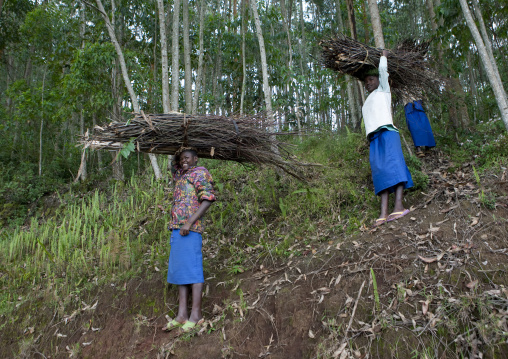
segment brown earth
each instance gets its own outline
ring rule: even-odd
[[[508,253],[508,186],[505,172],[486,174],[478,185],[470,163],[456,169],[446,160],[433,157],[426,159],[426,172],[430,178],[429,190],[414,201],[410,215],[375,229],[363,228],[363,233],[352,237],[334,237],[330,228],[319,233],[328,240],[320,245],[306,246],[296,239],[292,249],[301,256],[291,256],[283,261],[261,256],[263,248],[249,249],[249,270],[240,274],[217,273],[207,280],[204,301],[205,326],[195,335],[162,332],[161,328],[167,321],[165,314],[174,312],[177,303],[175,288],[166,289],[165,279],[161,273],[147,271],[147,277],[114,283],[86,296],[88,301],[76,300],[76,313],[47,313],[41,308],[41,326],[26,334],[27,343],[12,343],[0,350],[0,357],[13,357],[12,353],[21,351],[24,357],[43,358],[227,358],[456,358],[508,358],[508,279],[505,272]],[[210,244],[203,249],[207,256],[213,257],[217,249]]]

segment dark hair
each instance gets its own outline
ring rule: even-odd
[[[366,77],[368,76],[372,76],[379,77],[379,72],[377,68],[375,68],[371,67],[363,71],[360,76],[361,80],[361,81],[365,81]]]
[[[186,152],[190,153],[193,156],[198,157],[198,155],[196,151],[197,150],[191,149],[185,149],[181,151],[179,155],[180,155]]]

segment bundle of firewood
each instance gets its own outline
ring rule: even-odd
[[[281,135],[287,135],[292,133],[274,133],[269,131],[276,123],[265,113],[229,117],[210,115],[190,115],[181,113],[159,114],[143,114],[137,114],[126,122],[113,122],[105,126],[96,126],[92,133],[81,138],[80,142],[85,148],[115,150],[120,150],[131,142],[137,152],[173,155],[183,147],[190,147],[196,150],[199,156],[205,158],[228,160],[242,163],[265,164],[277,167],[296,177],[301,178],[297,166],[304,164],[299,162],[290,153],[290,145],[277,139]]]
[[[409,39],[402,42],[389,52],[388,58],[388,68],[391,90],[400,99],[405,98],[422,99],[428,94],[439,94],[443,83],[438,73],[431,69],[427,56],[429,48],[429,42],[420,42]],[[382,49],[374,48],[343,35],[338,35],[335,37],[323,40],[319,44],[321,48],[321,62],[323,66],[329,68],[342,74],[346,74],[362,80],[367,72],[379,66],[379,60],[382,55]]]

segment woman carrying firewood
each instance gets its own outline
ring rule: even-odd
[[[424,150],[428,150],[436,146],[436,144],[430,123],[422,104],[422,100],[416,100],[416,101],[402,97],[405,104],[406,103],[404,107],[406,122],[412,138],[415,148],[416,155],[420,158],[426,157]]]
[[[388,77],[387,50],[383,50],[383,56],[381,56],[378,69],[370,69],[364,76],[365,88],[370,93],[362,108],[363,115],[367,137],[370,143],[370,162],[376,195],[381,197],[381,214],[374,224],[375,227],[400,218],[410,212],[403,205],[403,190],[413,186],[412,178],[404,159],[398,130],[393,124],[391,108],[391,95]],[[395,193],[394,211],[388,215],[388,202],[390,193]]]
[[[203,270],[202,245],[202,233],[204,228],[201,219],[215,199],[212,177],[205,167],[197,167],[198,157],[196,151],[190,148],[183,148],[175,154],[174,161],[172,168],[175,185],[171,212],[172,216],[170,243],[171,247],[168,268],[167,282],[178,285],[179,295],[179,307],[177,316],[169,322],[164,329],[169,331],[179,327],[184,332],[190,331],[203,322],[201,310],[201,302],[204,279]],[[192,293],[192,308],[189,316],[187,305],[190,291]]]

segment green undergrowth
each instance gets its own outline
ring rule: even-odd
[[[508,164],[508,137],[503,122],[497,119],[493,119],[488,121],[481,121],[472,129],[466,129],[451,131],[441,128],[437,129],[439,148],[445,152],[458,167],[467,162],[475,161],[478,167],[482,170],[496,169],[500,166],[506,167]]]
[[[42,300],[46,309],[61,305],[62,299],[104,284],[127,279],[149,271],[163,278],[169,252],[168,229],[172,191],[170,185],[164,181],[156,182],[148,171],[145,176],[132,176],[124,183],[105,180],[99,183],[94,179],[55,195],[58,204],[53,212],[38,211],[24,226],[6,227],[0,230],[0,332],[8,322],[35,314]],[[302,242],[313,248],[341,236],[355,234],[363,226],[369,225],[377,213],[378,201],[373,191],[368,158],[368,143],[362,135],[349,133],[342,136],[327,134],[306,136],[300,144],[295,138],[294,152],[304,161],[320,165],[303,167],[303,174],[308,180],[303,182],[265,167],[251,167],[223,161],[203,160],[199,163],[209,169],[215,181],[218,200],[211,208],[207,216],[208,225],[204,238],[217,247],[217,254],[205,260],[205,272],[222,275],[229,278],[248,269],[255,264],[251,256],[247,261],[247,254],[256,249],[255,261],[280,261],[290,256],[298,256],[303,254],[291,249],[295,241]],[[422,188],[426,187],[425,177],[420,171],[418,159],[408,159],[408,164],[421,179],[414,181]],[[410,192],[407,197],[411,199],[415,192]],[[26,308],[21,314],[18,308]]]

